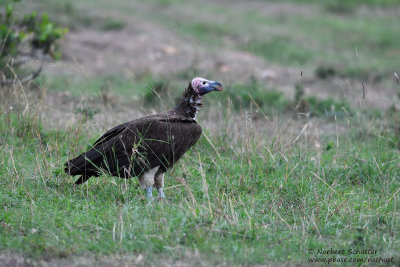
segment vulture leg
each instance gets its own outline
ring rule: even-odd
[[[159,166],[149,170],[139,177],[139,183],[143,189],[146,189],[147,197],[148,200],[152,200],[153,199],[152,194],[152,187],[154,183],[155,179],[155,175],[159,168]]]
[[[165,199],[165,194],[164,196],[163,188],[159,188],[158,191],[158,198],[159,200],[164,199]]]
[[[159,173],[155,178],[155,184],[158,191],[158,199],[165,199],[165,196],[163,191],[164,183],[164,173]]]
[[[149,200],[153,200],[152,191],[152,186],[148,186],[146,189],[147,195],[147,199]]]

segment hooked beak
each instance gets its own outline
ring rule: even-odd
[[[207,86],[203,87],[201,87],[200,91],[200,95],[203,95],[213,91],[223,91],[223,87],[221,83],[214,81],[208,81],[208,82]]]
[[[219,82],[213,81],[215,82],[213,82],[209,85],[212,86],[214,89],[214,91],[221,91],[221,92],[223,91],[223,87],[221,83]]]

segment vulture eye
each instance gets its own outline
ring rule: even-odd
[[[207,84],[206,83],[206,81],[203,81],[203,85]]]

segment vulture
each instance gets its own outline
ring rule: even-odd
[[[203,95],[213,91],[224,91],[221,82],[211,81],[197,76],[188,85],[178,105],[174,108],[166,112],[148,116],[133,120],[114,127],[101,136],[93,145],[91,149],[65,163],[65,172],[71,176],[80,175],[74,184],[78,185],[87,181],[92,176],[97,177],[104,173],[123,178],[138,177],[140,186],[147,191],[147,199],[153,200],[152,189],[154,184],[158,191],[158,199],[166,198],[163,191],[165,172],[179,160],[189,148],[193,146],[201,136],[202,128],[195,120],[199,109],[202,105],[201,100]]]

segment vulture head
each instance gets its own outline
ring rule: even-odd
[[[195,77],[197,78],[192,79],[184,93],[180,103],[175,109],[178,113],[185,114],[185,116],[189,116],[190,118],[195,119],[199,109],[202,105],[201,100],[203,95],[213,91],[223,91],[223,87],[221,83],[216,81],[212,81],[199,77]]]
[[[190,84],[194,92],[199,95],[203,95],[213,91],[223,91],[223,87],[221,83],[216,81],[212,81],[199,77],[197,77],[193,79]]]

